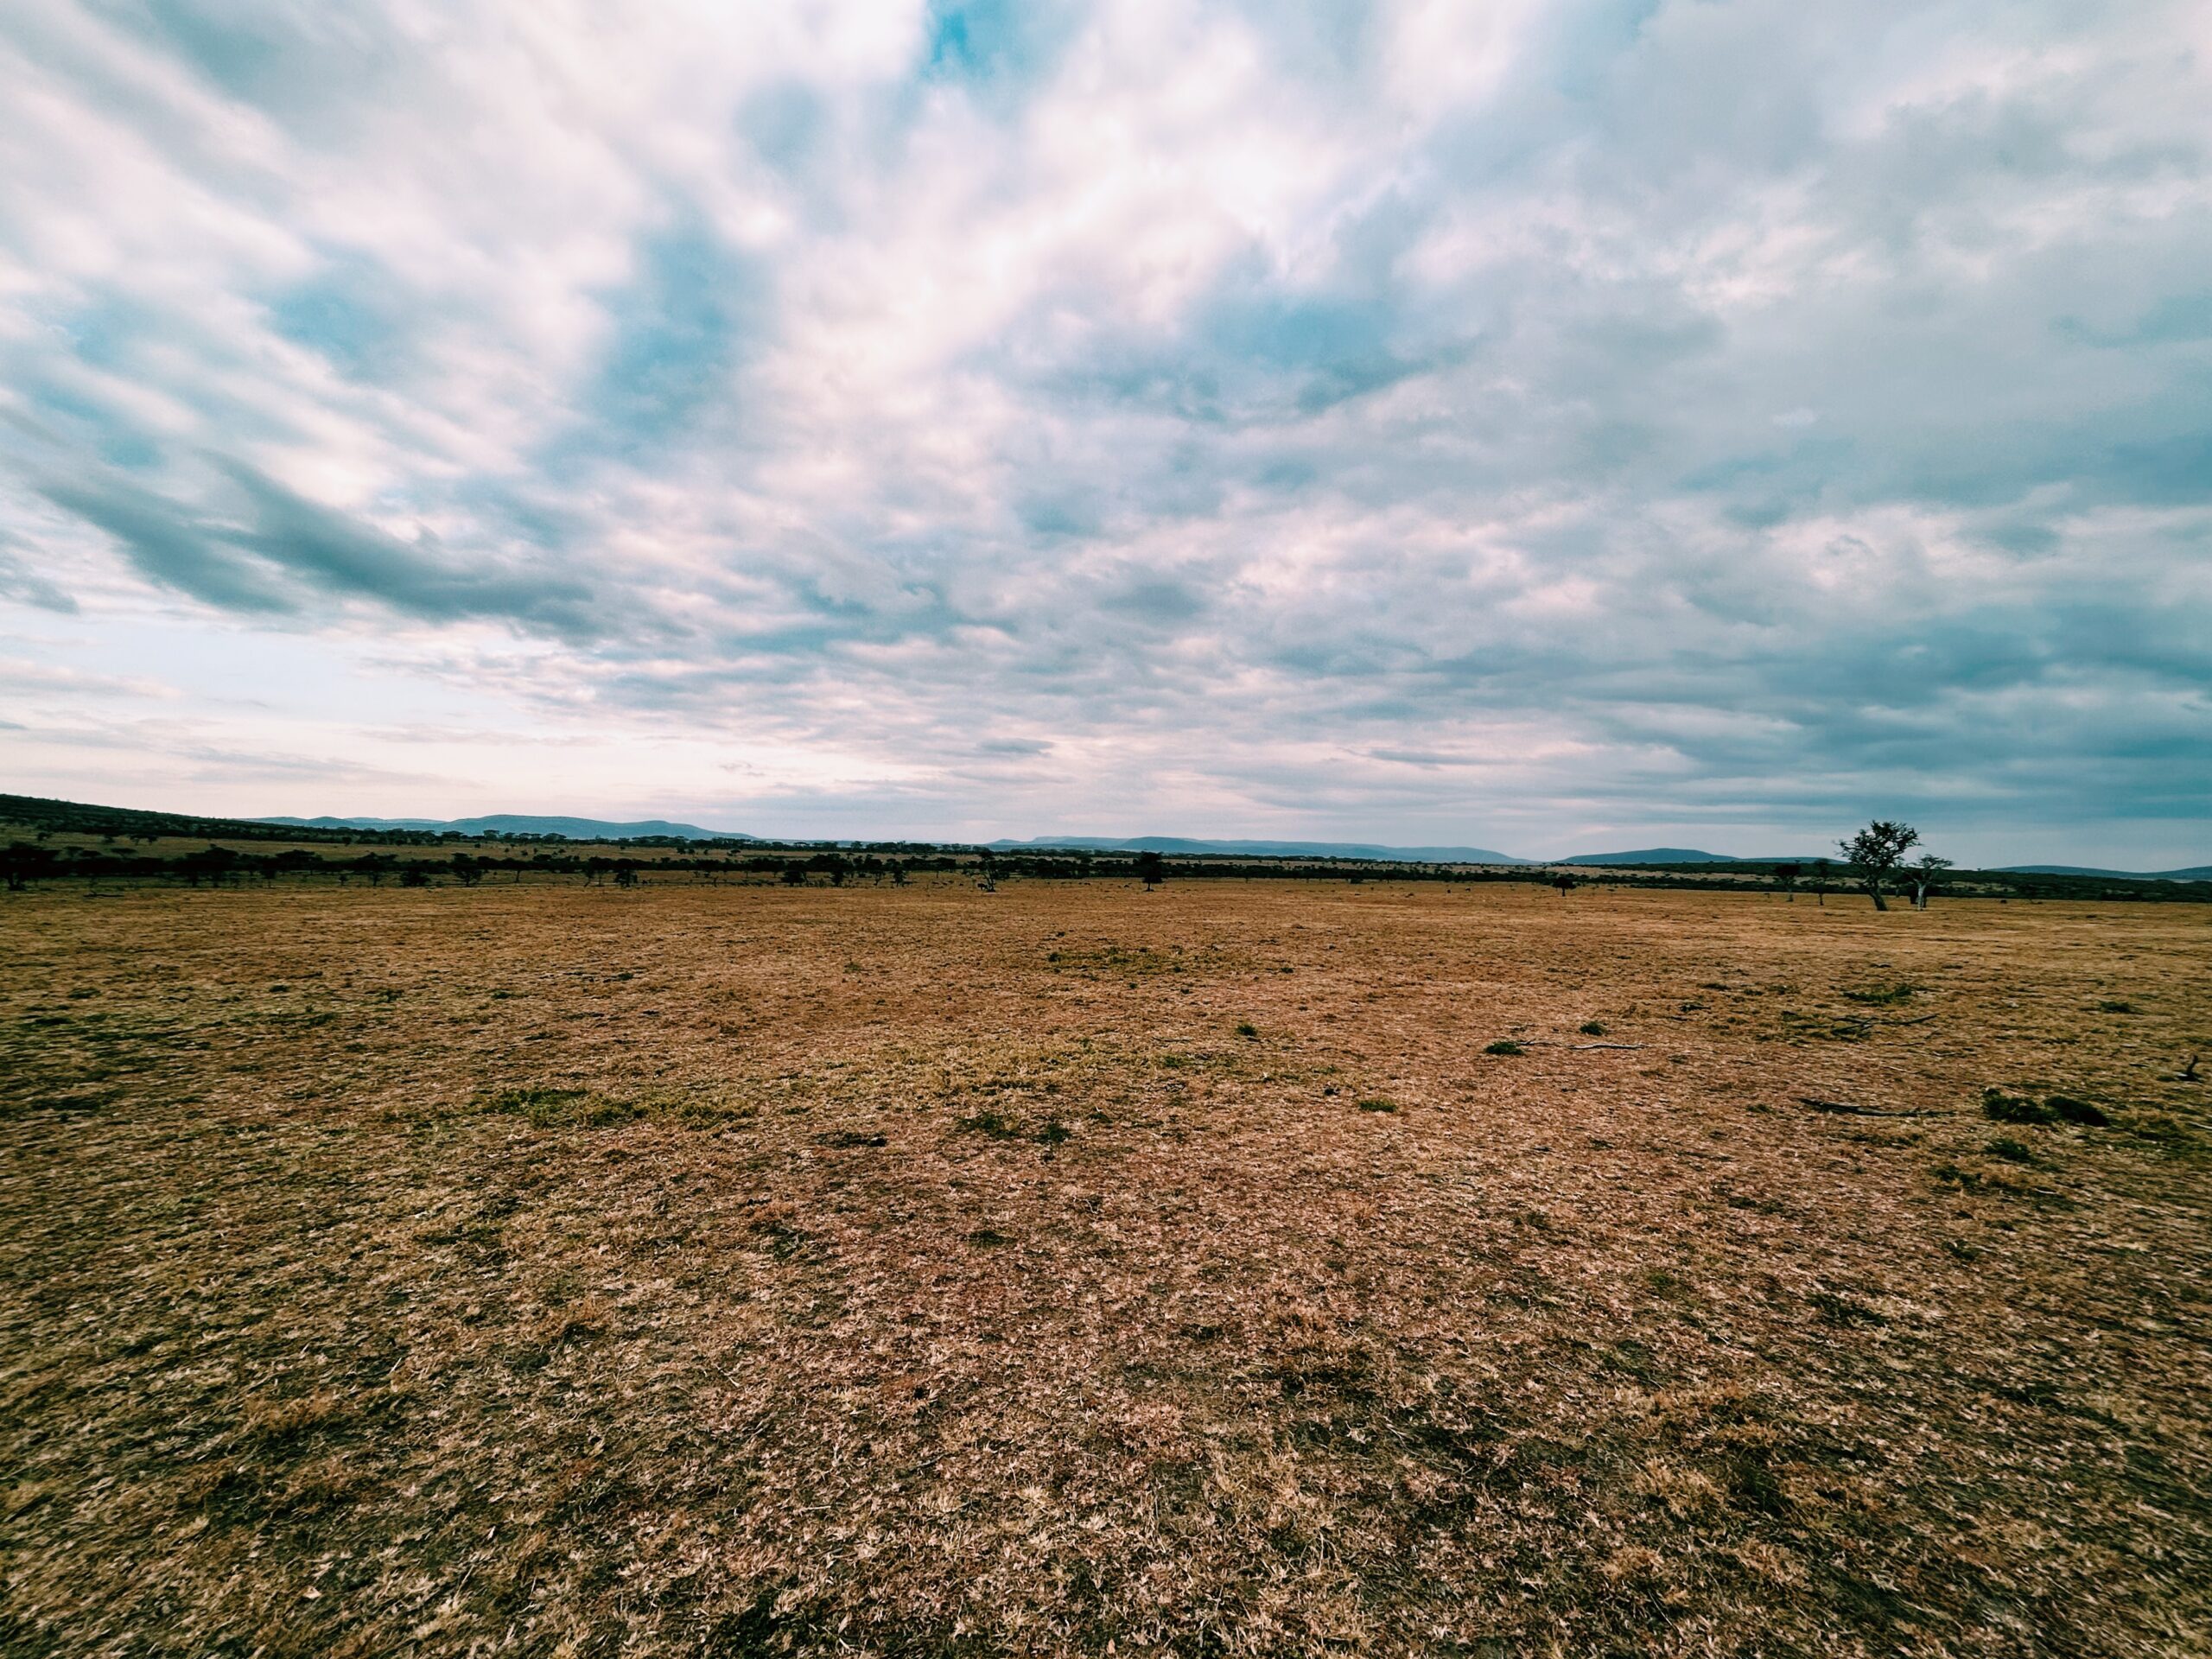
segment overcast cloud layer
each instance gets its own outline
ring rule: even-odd
[[[1855,818],[1904,814],[1964,858],[2204,862],[2212,797],[2212,11],[2201,4],[1683,3],[576,5],[23,0],[0,22],[0,788],[244,812],[585,811],[822,835],[1268,834],[1484,843],[1534,855],[1653,838],[1751,852],[1814,850]]]

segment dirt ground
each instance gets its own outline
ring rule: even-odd
[[[2210,1084],[2179,1076],[2212,1042],[2212,909],[1954,901],[1923,913],[1761,896],[1315,882],[973,885],[947,879],[899,888],[555,885],[11,895],[0,908],[0,1643],[9,1656],[1220,1653],[2177,1655],[2212,1652]]]

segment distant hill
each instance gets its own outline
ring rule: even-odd
[[[1231,855],[1297,858],[1335,858],[1372,861],[1521,865],[1534,861],[1489,849],[1467,847],[1395,847],[1361,843],[1252,840],[1204,840],[1163,836],[1115,837],[1054,836],[1020,841],[1004,839],[988,843],[994,851],[1087,850],[1120,852],[1151,851],[1185,855]]]
[[[1577,855],[1554,861],[1561,864],[1614,866],[1651,863],[1684,864],[1733,862],[1738,861],[1730,856],[1688,849],[1655,848],[1624,852]]]
[[[2212,866],[2202,866],[2158,872],[2131,872],[2083,867],[2044,865],[2004,868],[1997,873],[2006,874],[2064,875],[2095,878],[2188,881],[2212,880]]]
[[[1806,855],[1749,858],[1714,854],[1699,849],[1657,848],[1614,853],[1579,855],[1554,861],[1564,865],[1605,866],[1716,864],[1796,862],[1808,864],[1821,857],[1838,862],[1835,855]]]
[[[615,822],[570,817],[500,814],[454,820],[402,819],[321,817],[312,818],[275,817],[257,820],[265,823],[316,829],[401,830],[432,833],[456,832],[469,836],[522,834],[559,836],[578,841],[606,841],[647,837],[747,841],[757,838],[741,832],[709,830],[689,824],[659,820]]]

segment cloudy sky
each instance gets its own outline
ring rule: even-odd
[[[1252,834],[1475,843],[1534,855],[1660,841],[1746,852],[1814,850],[1856,819],[1904,815],[1961,859],[2192,863],[2212,858],[2212,17],[2205,4],[1745,0],[1053,4],[1043,0],[647,4],[19,0],[0,10],[0,789],[236,813],[578,811],[810,835]]]

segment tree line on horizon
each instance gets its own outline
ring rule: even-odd
[[[1829,891],[1859,891],[1880,911],[1894,893],[1924,909],[1947,876],[1977,894],[2002,897],[2212,901],[2212,883],[1956,871],[1950,861],[1927,853],[1907,861],[1921,836],[1910,825],[1879,819],[1839,843],[1839,859],[1669,870],[1597,870],[1541,866],[1472,867],[1333,859],[1066,851],[1019,852],[882,842],[887,851],[721,843],[710,854],[687,843],[668,843],[650,858],[571,850],[556,842],[484,851],[506,836],[465,840],[455,851],[451,836],[422,836],[413,844],[442,849],[437,858],[411,859],[383,849],[348,855],[298,846],[264,855],[214,844],[165,857],[119,846],[66,849],[18,839],[0,849],[0,874],[9,892],[54,878],[219,887],[308,879],[415,887],[448,884],[471,888],[493,877],[575,878],[586,885],[633,888],[652,874],[683,874],[703,883],[756,877],[790,886],[905,885],[912,874],[969,874],[988,891],[1001,879],[1137,880],[1151,890],[1168,880],[1319,880],[1552,885],[1565,897],[1581,887],[1773,892],[1790,902],[1807,889],[1823,905]]]

